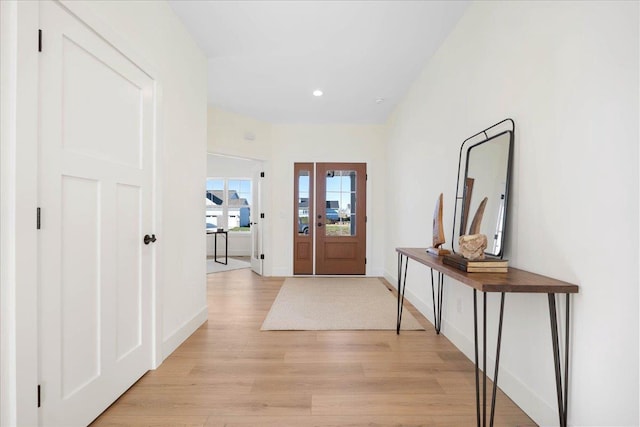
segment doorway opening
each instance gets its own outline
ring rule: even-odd
[[[251,268],[259,275],[263,275],[262,226],[263,216],[261,199],[262,179],[264,166],[262,161],[215,154],[207,154],[207,178],[205,204],[206,204],[207,268],[208,273],[240,268]]]

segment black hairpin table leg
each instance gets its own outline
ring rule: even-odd
[[[403,305],[406,286],[406,279],[408,267],[408,258],[399,253],[398,256],[398,264],[397,287],[398,291],[397,304],[397,334],[399,334],[403,310]],[[436,289],[434,280],[433,269],[431,269],[431,279],[434,315],[434,325],[436,333],[440,335],[442,314],[443,296],[443,290],[444,276],[441,272],[437,271],[437,291]],[[405,260],[403,267],[403,259]]]
[[[430,269],[431,271],[432,299],[433,297],[434,324],[436,334],[440,334],[441,328],[442,311],[443,299],[443,289],[444,275],[438,271],[437,276],[437,293],[434,285],[434,280],[433,269]]]
[[[559,335],[556,308],[556,301],[555,294],[549,292],[548,296],[553,352],[557,395],[559,422],[561,427],[567,427],[568,411],[568,387],[569,357],[569,337],[570,315],[570,294],[566,294],[565,344],[564,355],[564,391],[562,384],[563,380],[562,376],[559,341]]]
[[[478,332],[477,309],[477,293],[476,289],[473,289],[473,296],[474,318],[474,338],[475,360],[475,375],[476,397],[477,427],[481,427],[480,414],[480,401],[479,378],[479,365],[478,342]]]
[[[398,252],[398,265],[397,288],[398,292],[397,303],[397,334],[399,334],[401,325],[402,314],[403,310],[404,294],[406,286],[406,278],[408,267],[408,257],[406,257],[404,268],[404,278],[402,273],[403,269],[403,255]]]
[[[501,299],[498,331],[496,355],[494,375],[491,407],[490,420],[490,426],[493,426],[495,407],[499,366],[500,357],[501,341],[503,321],[505,294],[503,291],[501,294]]]
[[[487,326],[486,316],[487,306],[486,292],[483,292],[483,355],[482,404],[482,408],[480,402],[479,354],[478,347],[478,332],[477,309],[477,292],[474,288],[473,292],[474,304],[474,334],[475,356],[475,369],[476,401],[477,423],[477,427],[486,427],[487,404],[486,403],[486,384],[487,372],[486,370]],[[489,425],[493,427],[494,418],[500,355],[504,307],[505,293],[502,291],[499,319],[496,356],[491,403],[491,407]]]

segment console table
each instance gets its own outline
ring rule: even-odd
[[[473,288],[474,324],[475,368],[477,426],[486,427],[486,377],[486,296],[487,292],[496,292],[501,294],[496,355],[489,426],[493,426],[501,342],[505,293],[532,293],[547,294],[548,300],[555,373],[559,421],[561,427],[567,427],[567,420],[569,356],[570,295],[578,292],[579,286],[551,278],[510,267],[507,273],[467,273],[443,263],[442,257],[428,254],[425,248],[396,248],[398,255],[398,283],[397,334],[399,334],[402,315],[408,265],[408,260],[411,259],[431,269],[431,280],[434,309],[434,324],[436,333],[440,333],[441,321],[444,275]],[[561,370],[561,359],[559,341],[559,329],[556,310],[556,294],[565,294],[566,304],[564,361],[564,375]],[[477,291],[483,292],[483,335],[482,339],[483,355],[482,408],[480,402],[478,347],[478,334]],[[437,293],[434,285],[434,270],[437,271]]]

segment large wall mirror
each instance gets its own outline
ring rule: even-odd
[[[507,218],[509,195],[509,183],[511,171],[511,162],[514,141],[515,125],[512,119],[506,119],[465,140],[461,146],[458,171],[458,180],[456,188],[456,201],[454,209],[454,224],[452,244],[455,253],[458,248],[458,242],[459,236],[469,233],[470,223],[482,200],[486,197],[487,201],[482,222],[480,228],[480,233],[487,236],[487,247],[484,253],[489,256],[502,258],[504,251],[505,230]]]

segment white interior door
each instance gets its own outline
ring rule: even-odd
[[[151,269],[154,245],[143,244],[143,234],[152,234],[152,199],[154,82],[131,61],[56,2],[44,1],[39,3],[43,39],[39,73],[40,107],[39,195],[42,217],[39,235],[39,352],[41,395],[40,424],[47,426],[86,426],[151,367]]]
[[[263,275],[263,261],[262,256],[263,252],[262,233],[262,229],[264,218],[261,218],[262,206],[261,194],[263,177],[261,177],[262,172],[258,172],[254,174],[253,179],[251,217],[251,239],[252,243],[251,258],[251,267],[254,272],[260,275]],[[258,169],[262,169],[262,166]]]

